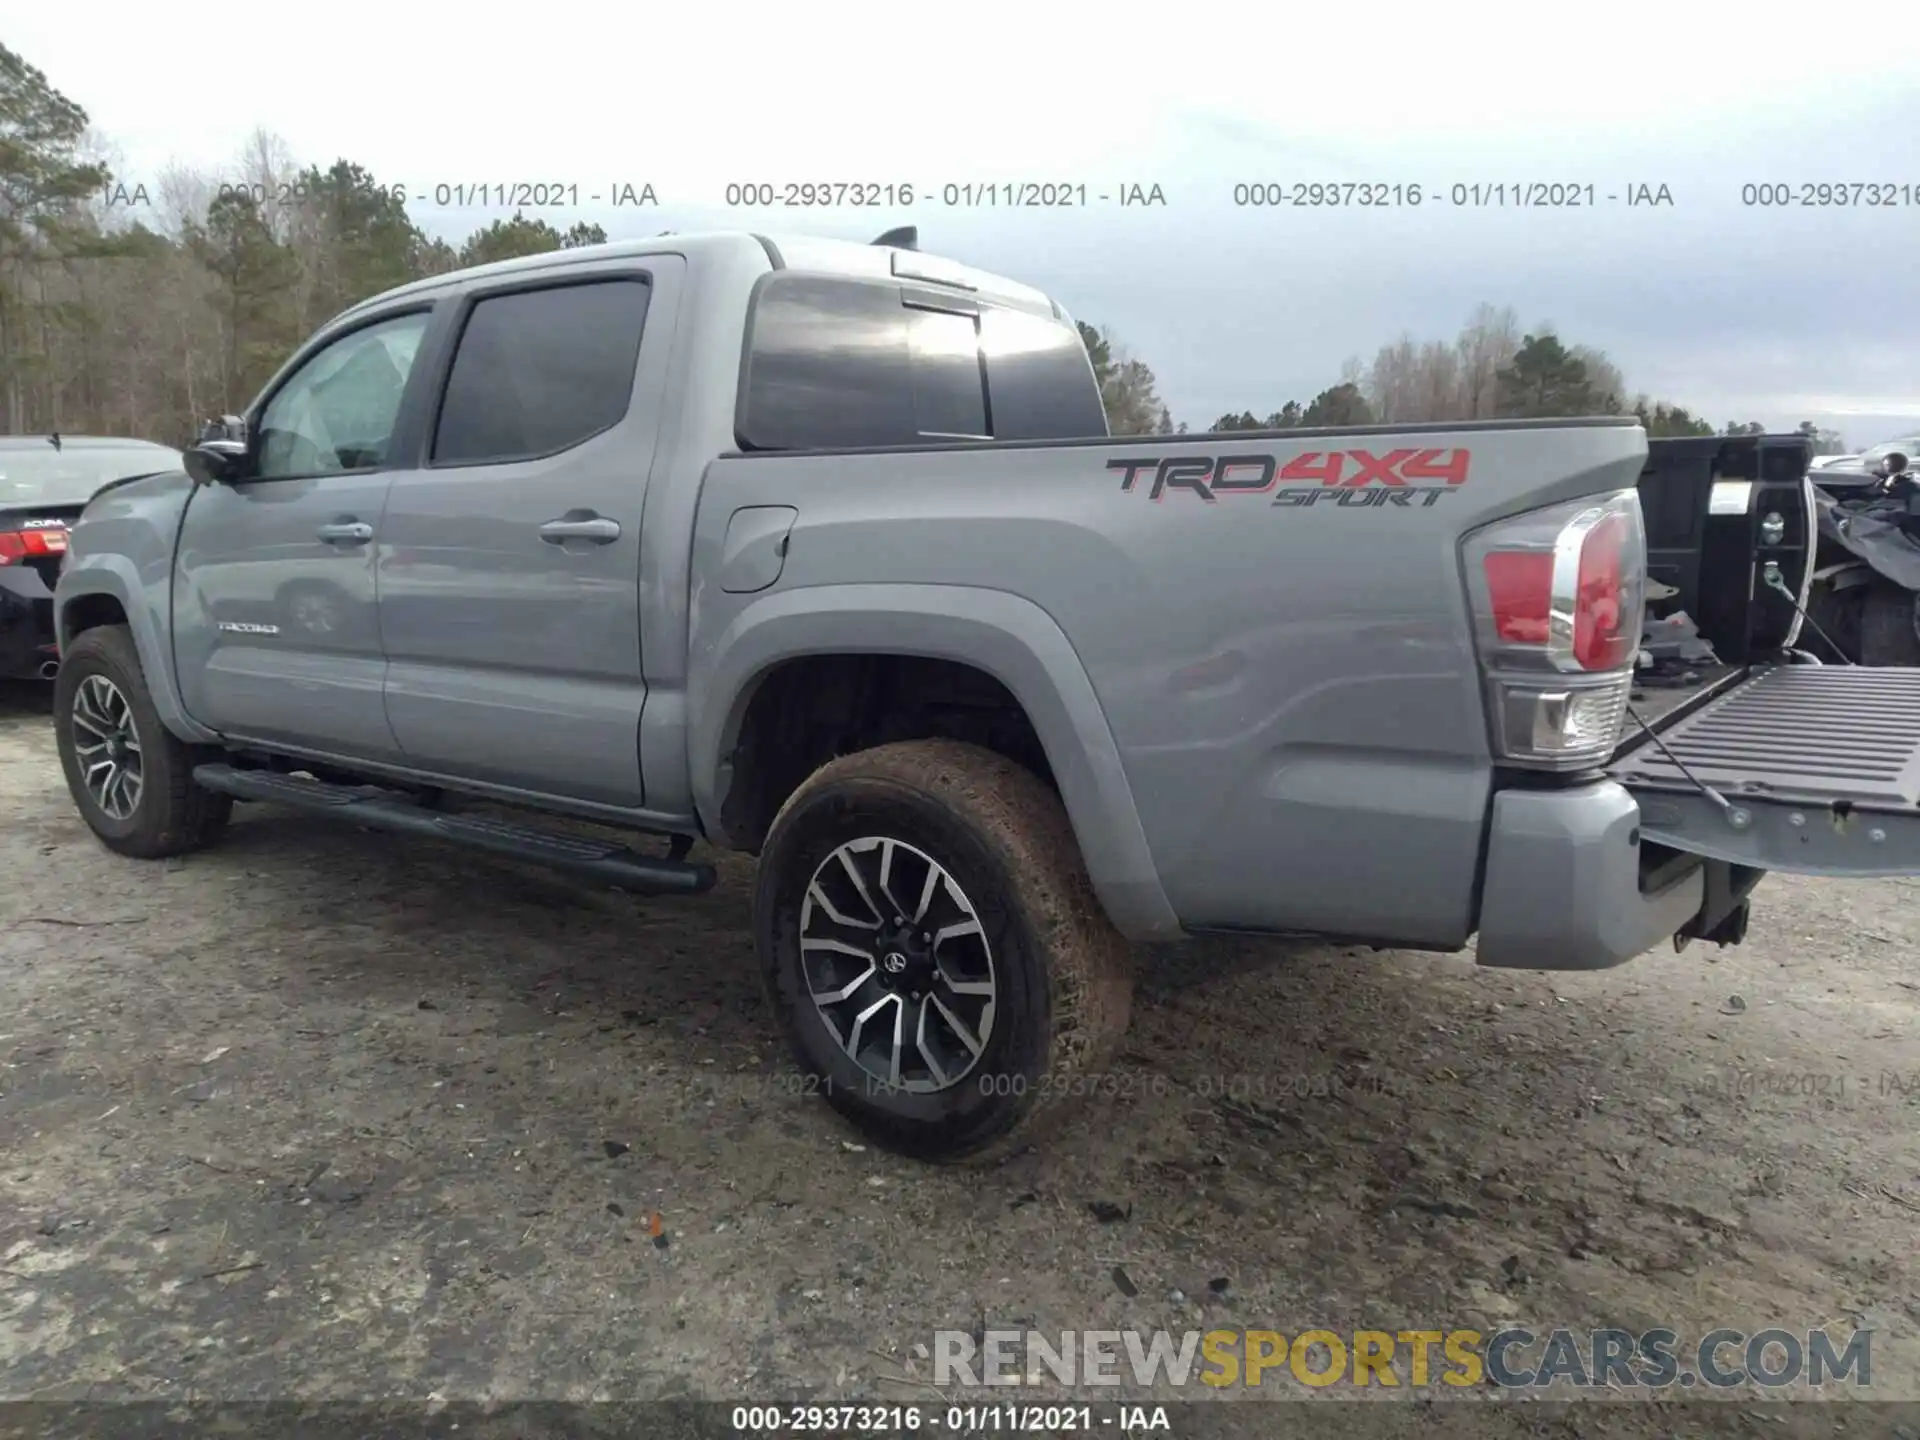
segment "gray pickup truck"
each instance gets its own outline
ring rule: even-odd
[[[57,740],[75,805],[106,846],[135,857],[171,856],[212,841],[237,801],[267,801],[554,865],[634,891],[696,893],[714,882],[693,841],[758,855],[757,954],[799,1064],[835,1106],[885,1146],[937,1159],[997,1149],[1066,1096],[1098,1091],[1129,1014],[1131,943],[1215,931],[1311,934],[1536,968],[1604,968],[1668,940],[1738,941],[1762,872],[1920,873],[1920,674],[1792,664],[1790,625],[1645,723],[1628,717],[1648,579],[1644,431],[1619,419],[1112,438],[1074,321],[1045,294],[923,253],[897,231],[875,245],[743,235],[671,236],[511,261],[423,281],[368,300],[332,322],[292,358],[245,417],[245,440],[203,440],[178,472],[110,487],[76,521],[58,588]],[[1806,517],[1772,512],[1716,599],[1799,589],[1810,559]],[[1700,488],[1662,491],[1678,520],[1661,553],[1700,586],[1694,523],[1762,527],[1703,460]]]

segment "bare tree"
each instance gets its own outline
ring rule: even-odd
[[[1585,365],[1587,378],[1604,413],[1618,414],[1627,408],[1626,400],[1627,392],[1624,376],[1618,367],[1599,349],[1585,345],[1570,346],[1570,354]]]
[[[1431,341],[1422,345],[1416,361],[1414,399],[1416,414],[1410,418],[1431,422],[1465,419],[1460,380],[1460,364],[1455,347],[1447,342]]]
[[[1418,350],[1411,334],[1403,334],[1399,341],[1380,347],[1359,386],[1374,414],[1383,424],[1416,418],[1413,413],[1417,406],[1418,380]]]
[[[298,187],[299,166],[284,139],[260,126],[253,131],[238,157],[237,183],[245,185],[259,207],[261,216],[271,234],[284,244],[290,237],[295,207],[293,196]]]
[[[1521,329],[1516,312],[1510,307],[1500,308],[1484,303],[1479,306],[1456,342],[1459,367],[1459,378],[1462,419],[1484,419],[1494,415],[1497,397],[1497,374],[1510,364],[1520,345]]]

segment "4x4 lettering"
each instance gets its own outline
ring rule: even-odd
[[[1326,453],[1309,451],[1296,456],[1287,462],[1280,472],[1280,479],[1284,481],[1297,481],[1316,480],[1327,486],[1338,485],[1345,457],[1341,452]]]
[[[1418,454],[1414,448],[1394,450],[1383,456],[1377,457],[1367,451],[1359,450],[1348,452],[1361,469],[1358,474],[1343,483],[1349,488],[1360,488],[1377,479],[1388,486],[1404,486],[1408,481],[1397,472],[1398,467]]]
[[[1420,450],[1402,469],[1402,475],[1411,480],[1443,480],[1449,485],[1457,486],[1466,483],[1470,452],[1464,449],[1445,450],[1434,448]],[[1443,463],[1439,459],[1443,454],[1447,457]]]

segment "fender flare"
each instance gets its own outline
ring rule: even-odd
[[[948,660],[971,666],[997,678],[1023,706],[1048,757],[1097,894],[1116,927],[1131,940],[1175,939],[1183,932],[1161,884],[1112,732],[1084,666],[1060,626],[1038,605],[1007,592],[945,585],[854,584],[776,591],[749,605],[720,633],[694,646],[689,665],[689,759],[693,802],[707,834],[724,838],[720,804],[731,781],[730,757],[758,684],[784,661],[829,654],[896,654]]]
[[[101,595],[115,600],[127,619],[151,699],[163,725],[178,738],[189,743],[219,743],[220,736],[192,719],[183,706],[173,669],[168,617],[155,609],[131,559],[115,552],[95,551],[76,559],[60,576],[55,595],[56,640],[63,655],[77,634],[71,622],[72,608],[77,601]],[[163,584],[158,593],[163,604],[170,594]]]

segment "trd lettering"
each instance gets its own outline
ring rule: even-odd
[[[1283,460],[1272,454],[1192,455],[1114,458],[1104,462],[1107,470],[1120,474],[1122,493],[1134,492],[1142,475],[1152,473],[1149,498],[1158,503],[1171,491],[1184,490],[1211,504],[1222,496],[1262,494],[1272,491],[1277,481],[1285,486],[1274,495],[1273,505],[1310,505],[1321,492],[1338,494],[1337,505],[1361,508],[1412,507],[1414,495],[1422,497],[1421,507],[1433,505],[1438,495],[1467,482],[1471,456],[1467,449],[1406,447],[1379,454],[1360,449],[1341,451],[1304,451]]]

